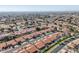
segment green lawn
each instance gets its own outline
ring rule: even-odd
[[[66,36],[64,37],[60,39],[58,39],[60,40],[54,43],[55,44],[49,45],[51,46],[46,49],[43,49],[43,53],[47,52],[49,50],[55,46],[59,44],[66,39],[70,37],[68,36]]]

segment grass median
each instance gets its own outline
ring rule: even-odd
[[[51,45],[46,49],[43,50],[43,53],[47,52],[49,50],[55,46],[58,45],[65,40],[71,36],[64,36],[64,37],[59,39],[58,41]]]

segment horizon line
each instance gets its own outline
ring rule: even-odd
[[[73,11],[75,10],[71,11],[0,11],[1,12],[79,12],[79,11]]]

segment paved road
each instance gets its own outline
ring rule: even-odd
[[[21,48],[27,44],[24,44],[20,46],[13,49],[9,49],[4,51],[0,51],[3,53],[14,53],[14,51],[20,48]],[[40,39],[43,38],[42,36]],[[35,41],[38,39],[34,40]],[[53,34],[52,32],[51,34]],[[48,35],[50,35],[49,33]]]
[[[27,44],[28,43],[24,44],[20,46],[13,49],[9,49],[4,51],[0,51],[3,53],[12,53],[17,49],[21,48]]]
[[[76,39],[70,39],[72,38],[69,39],[63,42],[65,42],[65,45],[61,45],[61,44],[52,51],[51,53],[57,53],[59,51],[66,45],[70,42]],[[69,42],[66,42],[67,41]]]
[[[67,43],[64,45],[60,45],[54,49],[51,53],[54,52],[52,53],[56,53],[60,50],[67,44],[72,41],[76,39],[69,39]],[[12,49],[7,51],[3,51],[3,52],[8,53],[12,53],[17,49],[22,47],[26,45],[26,44],[23,45],[14,49]]]

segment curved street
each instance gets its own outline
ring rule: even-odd
[[[57,53],[59,51],[65,46],[72,41],[78,38],[79,38],[79,35],[75,36],[74,36],[65,40],[55,47],[56,48],[52,47],[50,50],[50,52],[49,51],[49,50],[46,52],[50,53]]]

